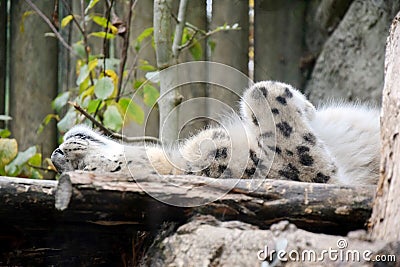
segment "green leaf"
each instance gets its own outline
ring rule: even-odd
[[[73,19],[73,15],[69,15],[65,17],[64,17],[61,22],[61,28],[65,28]]]
[[[107,28],[111,29],[111,30],[113,34],[117,34],[118,32],[118,28],[114,26],[108,20],[108,25],[107,22],[107,18],[98,16],[93,16],[92,18],[95,23],[102,27],[107,29]]]
[[[143,98],[144,102],[147,106],[151,107],[156,104],[158,97],[159,99],[160,94],[158,90],[156,88],[149,84],[145,84],[143,89],[144,93],[144,97]]]
[[[149,27],[151,28],[147,28],[141,33],[139,35],[136,39],[135,42],[135,50],[138,51],[140,50],[141,44],[144,39],[150,36],[152,36],[153,32],[153,27]]]
[[[91,8],[92,9],[99,1],[100,0],[91,0],[89,4],[85,10],[85,14],[87,14]]]
[[[189,50],[192,56],[195,60],[201,60],[202,58],[203,51],[202,50],[201,44],[195,39],[193,40],[193,44],[189,49]]]
[[[97,24],[102,27],[107,28],[107,18],[98,16],[96,16],[96,15],[92,17],[92,20]]]
[[[86,58],[86,54],[84,45],[79,42],[78,43],[74,43],[72,46],[73,50],[79,57],[83,59],[84,58]]]
[[[10,136],[11,134],[11,132],[7,129],[0,129],[0,138],[6,138]],[[0,149],[1,151],[1,147]]]
[[[95,59],[90,60],[88,66],[89,71],[92,71],[98,64],[98,58],[93,58]]]
[[[23,152],[19,152],[15,159],[5,166],[5,170],[9,176],[17,176],[21,171],[24,164],[28,162],[29,159],[33,157],[36,153],[36,148],[37,147],[33,146]]]
[[[43,179],[43,177],[41,173],[37,170],[33,168],[30,168],[30,172],[31,172],[29,176],[29,178],[34,179]]]
[[[93,32],[88,35],[89,37],[92,36],[100,38],[112,39],[116,37],[116,35],[111,33],[101,32]]]
[[[0,120],[7,121],[12,120],[12,117],[11,117],[7,115],[0,115]]]
[[[144,120],[144,112],[142,108],[130,99],[128,98],[121,98],[118,103],[121,108],[125,114],[123,115],[126,116],[127,116],[134,121],[139,124],[143,124]]]
[[[60,94],[53,100],[51,104],[53,109],[57,112],[60,112],[61,108],[62,108],[66,105],[70,95],[70,92],[68,91],[60,93]]]
[[[42,157],[41,153],[37,153],[33,155],[28,161],[29,164],[33,166],[37,166],[35,167],[41,166],[42,162]]]
[[[214,41],[209,40],[208,42],[211,52],[214,52],[216,46],[216,42]]]
[[[57,127],[60,132],[63,133],[64,133],[70,129],[75,125],[77,119],[77,115],[75,111],[72,109],[70,109],[62,119],[57,123]]]
[[[43,120],[41,124],[40,123],[39,127],[37,131],[37,134],[39,134],[43,131],[45,126],[47,126],[49,122],[53,119],[56,119],[54,120],[59,121],[59,116],[56,114],[48,114]]]
[[[97,111],[95,110],[102,108],[99,106],[102,101],[101,99],[93,99],[95,100],[91,100],[88,105],[87,110],[88,113],[93,114]]]
[[[96,82],[94,89],[94,92],[97,98],[104,100],[111,96],[114,90],[114,85],[112,79],[108,77],[104,77],[102,78]]]
[[[147,71],[155,71],[157,68],[149,64],[143,64],[145,65],[140,65],[139,68],[140,70]]]
[[[90,87],[83,91],[80,95],[81,99],[85,99],[86,97],[91,96],[94,94],[94,86],[90,86]]]
[[[86,80],[90,72],[90,71],[87,64],[86,64],[80,68],[79,76],[78,77],[76,83],[78,86]]]
[[[103,122],[105,126],[106,127],[114,131],[118,131],[121,130],[123,123],[123,119],[117,107],[112,105],[110,107],[109,105],[104,113],[104,117]]]
[[[135,80],[133,84],[133,88],[136,90],[137,89],[141,86],[142,86],[142,85],[144,82],[144,80],[138,80],[140,79],[136,80]]]
[[[8,164],[16,157],[18,152],[18,148],[17,141],[14,139],[7,139],[4,138],[0,139],[0,169],[4,168],[7,164]]]
[[[136,39],[137,42],[141,42],[146,38],[152,35],[153,33],[153,27],[149,27],[142,31]]]

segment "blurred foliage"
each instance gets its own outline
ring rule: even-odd
[[[18,151],[18,145],[16,140],[8,137],[12,134],[9,130],[5,129],[0,129],[0,175],[3,176],[22,177],[39,179],[43,178],[43,176],[39,169],[44,169],[41,167],[42,163],[42,154],[37,152],[37,148],[33,145],[24,151]],[[0,120],[11,120],[10,116],[0,115]],[[48,171],[52,170],[51,163],[47,169]]]

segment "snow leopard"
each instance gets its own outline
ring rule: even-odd
[[[196,175],[214,178],[279,179],[306,182],[351,185],[361,185],[376,184],[379,174],[380,129],[379,109],[369,105],[338,103],[328,103],[317,108],[307,100],[301,92],[290,85],[276,81],[264,81],[256,83],[245,90],[240,101],[240,111],[227,116],[220,125],[206,128],[177,145],[168,147],[160,145],[150,144],[127,145],[113,140],[83,125],[77,125],[65,134],[63,143],[52,154],[51,159],[59,173],[78,170],[137,176],[153,174],[164,175]]]

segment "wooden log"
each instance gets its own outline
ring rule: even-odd
[[[57,212],[54,206],[55,194],[55,189],[57,185],[57,181],[16,178],[0,177],[0,217],[2,222],[11,220],[15,222],[22,221],[34,221],[39,223],[49,217],[50,213]]]
[[[399,135],[400,131],[399,126],[400,116],[399,112],[400,100],[400,20],[400,13],[398,13],[392,24],[389,36],[387,42],[385,62],[385,79],[383,95],[383,102],[381,126],[382,153],[381,164],[381,174],[376,195],[373,212],[371,219],[371,228],[372,236],[377,239],[383,239],[389,241],[396,241],[400,240],[400,224],[398,223],[400,219],[399,206],[400,208],[400,170],[399,166],[400,156],[400,140]]]
[[[317,232],[344,234],[349,230],[362,228],[370,213],[374,187],[354,188],[334,185],[305,183],[275,180],[256,181],[229,179],[216,179],[192,176],[172,176],[166,177],[152,176],[144,178],[119,177],[102,174],[72,172],[61,175],[59,182],[5,177],[0,177],[0,217],[2,224],[0,231],[0,265],[93,265],[101,263],[108,265],[118,262],[120,265],[133,264],[143,252],[144,243],[152,242],[154,235],[165,222],[180,226],[195,214],[212,214],[220,220],[230,221],[236,220],[258,225],[262,229],[266,229],[273,223],[287,218],[299,227]]]
[[[57,188],[54,181],[48,181],[8,178],[1,178],[0,202],[1,216],[12,220],[37,221],[56,216],[60,220],[67,222],[84,223],[90,222],[99,225],[136,225],[138,229],[155,229],[164,221],[184,222],[194,214],[210,214],[221,220],[239,220],[266,228],[276,222],[286,219],[302,228],[318,232],[336,233],[340,234],[363,227],[371,212],[371,206],[374,190],[373,186],[355,188],[344,186],[275,180],[266,180],[261,183],[257,181],[229,179],[219,179],[191,176],[168,176],[163,178],[152,176],[144,179],[103,175],[99,174],[74,172],[61,175]]]
[[[136,223],[144,226],[149,223],[153,225],[168,220],[181,222],[195,213],[210,214],[222,220],[238,220],[250,223],[265,228],[274,223],[284,219],[288,219],[299,227],[318,232],[336,233],[341,234],[351,230],[362,228],[370,215],[374,186],[354,188],[345,186],[306,183],[276,180],[257,181],[230,179],[219,179],[191,176],[166,176],[162,178],[155,176],[134,179],[130,177],[109,176],[97,174],[72,172],[62,175],[56,191],[56,198],[57,208],[66,212],[74,220],[87,220],[98,223]],[[72,192],[70,199],[65,192]]]

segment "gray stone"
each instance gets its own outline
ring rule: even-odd
[[[391,22],[400,7],[400,3],[396,1],[370,0],[361,1],[358,0],[353,2],[346,14],[336,29],[325,44],[321,53],[318,58],[310,79],[306,86],[305,91],[311,100],[315,104],[332,99],[356,100],[367,101],[379,104],[380,102],[383,85],[383,72],[385,49],[385,44]]]

